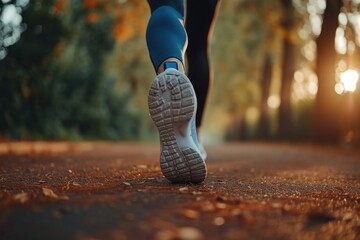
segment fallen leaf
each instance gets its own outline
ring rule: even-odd
[[[352,219],[353,218],[353,214],[350,212],[348,212],[344,214],[343,219],[344,221],[348,221]]]
[[[183,192],[188,191],[188,187],[183,187],[179,188],[179,191]]]
[[[59,196],[53,192],[54,191],[48,188],[42,188],[43,194],[48,197],[56,199],[68,200],[69,198],[70,197],[63,195],[65,196]]]
[[[198,218],[200,214],[199,213],[199,212],[194,210],[188,209],[184,209],[186,210],[181,211],[181,215],[190,219],[194,219]]]
[[[28,193],[24,192],[20,193],[19,193],[13,196],[14,200],[20,202],[20,203],[24,203],[28,201],[29,197]]]
[[[224,209],[228,206],[224,203],[215,203],[215,207],[218,209]]]

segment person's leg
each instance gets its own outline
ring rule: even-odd
[[[146,35],[146,39],[150,57],[156,73],[158,74],[164,71],[164,62],[169,61],[176,62],[178,66],[178,71],[184,72],[184,54],[187,43],[187,35],[184,26],[184,4],[183,0],[147,0],[151,9],[151,16],[148,25]]]
[[[196,115],[196,126],[199,130],[202,122],[204,110],[208,94],[209,86],[212,80],[212,75],[209,58],[210,52],[210,44],[214,20],[216,16],[217,10],[221,0],[188,0],[186,10],[187,12],[185,25],[188,36],[188,46],[186,52],[188,67],[188,76],[191,81],[197,95],[198,107]]]
[[[203,157],[199,148],[195,126],[195,116],[197,105],[196,94],[190,81],[184,73],[184,52],[186,48],[187,40],[187,35],[184,27],[183,0],[148,0],[152,13],[149,22],[146,36],[150,57],[157,75],[150,87],[148,98],[148,103],[150,115],[159,132],[161,153],[160,154],[160,167],[165,177],[172,182],[188,182],[197,183],[201,182],[205,179],[207,170]]]

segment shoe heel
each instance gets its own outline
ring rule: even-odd
[[[160,159],[160,165],[162,172],[166,178],[170,181],[174,183],[199,183],[203,182],[207,174],[207,170],[206,165],[200,155],[196,150],[189,148],[181,150],[175,146],[174,148],[166,148],[162,151]]]

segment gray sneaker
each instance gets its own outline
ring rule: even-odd
[[[167,179],[174,183],[199,183],[205,180],[207,169],[204,159],[200,150],[200,146],[197,139],[195,124],[195,116],[197,105],[196,96],[192,85],[186,75],[172,68],[168,68],[154,79],[150,87],[148,98],[148,103],[150,115],[159,132],[160,138],[160,165],[162,172]]]

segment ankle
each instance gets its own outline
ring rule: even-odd
[[[165,71],[165,63],[168,62],[175,62],[177,65],[178,70],[177,68],[177,70],[183,73],[185,73],[184,65],[179,59],[175,58],[169,58],[165,60],[164,60],[160,65],[157,71],[157,74],[159,74]]]

